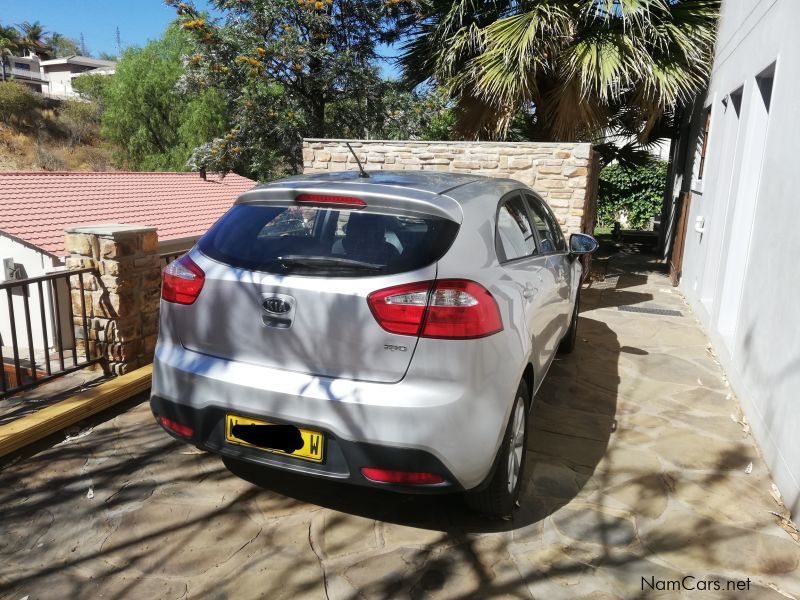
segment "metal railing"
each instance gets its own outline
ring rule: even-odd
[[[184,250],[180,251],[174,251],[160,254],[161,264],[162,268],[166,266],[170,263],[179,258],[188,252],[188,250]]]
[[[0,338],[0,364],[2,371],[0,378],[0,398],[4,398],[20,391],[31,388],[66,374],[104,361],[102,351],[96,356],[90,356],[89,330],[84,289],[84,275],[97,275],[93,268],[76,269],[60,271],[40,276],[0,283],[0,332],[6,333],[10,340]],[[76,276],[80,285],[80,314],[75,315],[69,280]],[[78,339],[83,339],[82,357],[79,356]],[[38,306],[31,310],[32,297]],[[9,340],[11,345],[3,347]]]

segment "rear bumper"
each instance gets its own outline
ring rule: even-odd
[[[194,428],[191,443],[213,452],[268,466],[326,478],[417,493],[453,492],[477,488],[489,477],[507,420],[513,393],[491,379],[479,376],[461,381],[452,377],[415,377],[410,371],[401,382],[388,384],[325,378],[225,360],[185,350],[181,345],[161,342],[156,349],[151,402],[153,412]],[[325,460],[322,464],[225,442],[224,420],[227,413],[279,423],[285,423],[323,432],[326,438]],[[372,482],[361,475],[361,467],[442,474],[447,483],[433,485],[405,486]]]
[[[449,471],[435,456],[420,450],[394,448],[339,439],[328,431],[322,431],[325,435],[324,462],[318,463],[226,442],[224,432],[226,409],[211,407],[199,410],[152,395],[151,408],[156,419],[161,416],[193,428],[194,434],[191,438],[183,437],[164,427],[165,431],[177,439],[188,442],[211,452],[256,464],[307,475],[400,492],[431,494],[457,492],[464,490]],[[377,466],[391,470],[437,473],[446,480],[441,484],[408,486],[375,482],[365,478],[361,473],[361,468]],[[257,418],[261,415],[243,415]]]

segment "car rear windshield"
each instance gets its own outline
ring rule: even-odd
[[[350,277],[392,274],[414,270],[430,264],[441,258],[455,239],[459,224],[437,216],[410,216],[334,208],[289,206],[235,205],[199,241],[199,250],[215,260],[237,267],[279,274]]]

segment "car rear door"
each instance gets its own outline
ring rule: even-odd
[[[539,254],[533,227],[523,197],[519,191],[514,191],[501,199],[498,206],[496,230],[496,250],[503,270],[515,283],[518,289],[520,301],[523,303],[527,329],[532,341],[532,361],[537,374],[544,372],[549,361],[545,340],[549,337],[550,319],[547,314],[549,297],[552,293],[553,279],[547,265],[547,257]]]
[[[367,206],[336,206],[310,203],[302,205],[261,203],[236,205],[201,240],[190,256],[204,272],[203,289],[191,306],[170,305],[171,324],[184,347],[195,352],[251,364],[333,378],[345,378],[381,382],[396,382],[403,378],[416,348],[417,336],[392,334],[380,327],[366,301],[370,293],[386,287],[436,279],[436,261],[448,249],[458,230],[459,224],[436,215],[396,213],[386,209],[374,210]],[[329,202],[329,195],[319,201]]]
[[[563,235],[552,212],[545,202],[535,194],[531,192],[525,192],[524,196],[528,205],[539,242],[539,249],[541,254],[546,257],[546,265],[553,282],[552,294],[548,300],[551,305],[547,307],[554,324],[552,328],[553,335],[547,339],[548,352],[554,354],[557,349],[558,344],[568,328],[570,318],[572,279],[572,269]]]

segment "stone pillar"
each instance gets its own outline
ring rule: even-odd
[[[77,276],[71,278],[73,314],[77,316],[74,323],[79,353],[88,345],[91,356],[103,356],[107,360],[110,371],[120,375],[152,362],[157,335],[160,294],[161,269],[156,228],[136,225],[105,224],[73,227],[66,230],[66,250],[70,253],[65,263],[69,269],[94,268],[96,273],[83,274],[83,289]],[[81,294],[83,294],[88,318],[88,340],[83,339],[83,324],[80,318]]]

